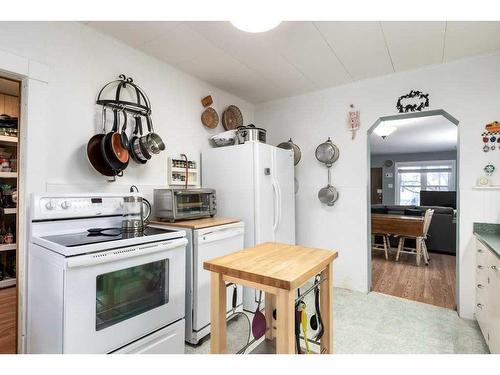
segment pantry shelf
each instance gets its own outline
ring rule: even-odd
[[[0,178],[17,178],[17,172],[0,172]]]
[[[13,243],[15,244],[6,244],[0,245],[0,252],[6,251],[15,250],[17,246],[17,244]]]
[[[3,211],[5,212],[3,213],[7,215],[12,214],[16,214],[17,212],[17,208],[5,208]]]
[[[18,142],[18,138],[16,137],[10,136],[0,135],[0,144],[10,144],[14,143],[17,144]]]

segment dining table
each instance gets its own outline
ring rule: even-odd
[[[372,234],[383,234],[413,237],[422,237],[424,234],[424,217],[420,216],[415,216],[391,214],[371,214],[371,228]]]

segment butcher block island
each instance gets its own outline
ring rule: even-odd
[[[319,274],[320,309],[324,331],[320,341],[321,354],[333,353],[333,261],[339,256],[336,251],[272,242],[268,242],[230,254],[213,259],[204,262],[204,268],[211,272],[211,353],[226,353],[226,282],[262,290],[265,294],[266,340],[272,341],[276,338],[276,352],[280,354],[296,354],[295,318],[297,289],[302,286],[310,279]],[[272,315],[276,308],[276,320]]]

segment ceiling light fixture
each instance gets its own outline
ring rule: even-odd
[[[397,128],[392,126],[380,126],[375,129],[374,128],[374,133],[381,137],[383,139],[384,139],[395,131],[397,130]]]
[[[275,28],[281,23],[281,21],[273,20],[263,18],[265,19],[242,19],[230,21],[233,26],[243,31],[252,33],[256,33],[265,32]]]

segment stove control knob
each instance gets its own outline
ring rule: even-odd
[[[61,207],[64,209],[67,209],[71,207],[71,202],[67,201],[65,201],[61,203]]]
[[[56,207],[55,203],[52,201],[48,201],[45,206],[47,208],[45,209],[52,210],[56,208]]]

